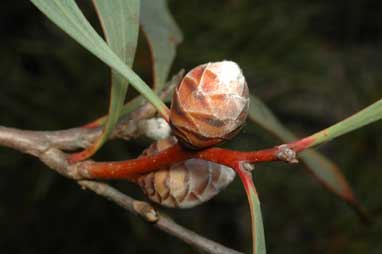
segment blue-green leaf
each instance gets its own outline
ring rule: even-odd
[[[241,180],[245,190],[250,209],[251,220],[252,240],[252,254],[266,254],[266,246],[264,230],[261,209],[260,201],[255,187],[253,182],[251,173],[245,170],[242,165],[235,169]]]
[[[338,167],[328,159],[319,153],[311,149],[299,153],[300,160],[305,164],[306,168],[322,185],[348,203],[356,209],[357,213],[365,219],[367,216],[359,202],[354,195],[350,186]],[[284,142],[287,143],[297,140],[297,137],[292,134],[287,128],[283,126],[280,122],[267,106],[258,98],[252,95],[251,94],[250,102],[249,118],[255,123],[268,131]]]
[[[139,22],[139,0],[116,0],[112,1],[104,0],[92,0],[95,7],[106,38],[107,42],[110,47],[120,58],[127,66],[131,67],[133,63],[138,40]],[[108,117],[101,136],[97,140],[97,141],[81,153],[89,157],[97,151],[107,140],[110,134],[118,121],[124,102],[128,86],[128,81],[116,71],[112,70],[111,79],[111,93],[109,107]]]
[[[112,51],[105,42],[95,31],[84,16],[74,0],[31,0],[31,2],[47,16],[51,20],[78,42],[88,50],[120,74],[132,84],[148,101],[154,105],[163,116],[168,116],[168,109],[164,103],[160,100],[145,82]],[[116,86],[121,86],[118,90],[122,91],[128,87],[123,88],[123,84],[117,82]],[[80,160],[84,157],[79,156],[71,159],[75,160]],[[120,110],[117,106],[117,111]]]
[[[166,0],[141,0],[141,23],[143,31],[146,36],[151,51],[153,68],[154,90],[157,92],[161,90],[165,84],[173,61],[176,53],[176,47],[182,40],[182,33],[173,19],[168,9]]]

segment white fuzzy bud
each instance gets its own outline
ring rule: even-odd
[[[138,132],[154,140],[159,140],[167,138],[170,136],[171,129],[167,122],[162,118],[150,118],[152,119],[147,119],[143,120],[138,123]]]

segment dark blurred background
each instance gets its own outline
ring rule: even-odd
[[[252,92],[261,98],[290,129],[300,136],[315,132],[346,117],[380,98],[382,94],[382,23],[381,18],[382,8],[377,0],[353,1],[297,1],[254,1],[248,0],[180,1],[170,0],[170,8],[184,34],[184,41],[179,48],[172,74],[183,68],[187,70],[202,63],[226,59],[235,60],[243,68]],[[187,245],[153,228],[138,218],[92,193],[80,189],[75,183],[52,172],[34,158],[0,147],[0,253],[144,253],[199,253]],[[382,227],[380,222],[382,214],[382,134],[382,126],[379,122],[322,146],[318,149],[340,166],[361,201],[375,218],[375,223],[369,227],[363,225],[355,214],[346,204],[324,189],[300,167],[276,163],[259,165],[254,173],[255,183],[260,194],[268,249],[268,253],[382,253]],[[80,125],[90,121],[106,112],[108,101],[108,68],[53,25],[27,1],[3,0],[1,4],[0,23],[0,125],[29,129],[62,129]],[[237,179],[232,185],[214,200],[191,210],[165,210],[179,222],[201,234],[241,251],[250,252],[250,227],[248,207],[242,186]],[[240,135],[226,146],[244,150],[263,148],[279,143],[272,136],[252,124],[248,124]],[[127,159],[136,155],[148,144],[146,139],[128,142],[114,141],[105,146],[95,158],[105,160]],[[150,83],[148,49],[142,41],[134,68]],[[137,198],[144,198],[138,188],[126,182],[113,182],[114,186]],[[78,1],[93,24],[99,28],[95,15],[88,0]]]

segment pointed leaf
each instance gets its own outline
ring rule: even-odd
[[[73,0],[31,0],[32,3],[57,25],[88,50],[119,73],[133,85],[149,102],[153,104],[166,119],[168,118],[168,109],[165,104],[161,101],[144,81],[129,67],[109,48],[105,42],[95,31],[86,19],[76,4]],[[119,112],[122,106],[120,102],[114,106],[117,110]],[[83,159],[84,157],[78,156],[70,159],[74,161]],[[118,83],[116,84],[122,92],[124,88],[122,83]]]
[[[100,59],[119,73],[131,83],[138,91],[164,115],[166,115],[168,110],[162,101],[153,92],[150,88],[138,75],[122,62],[120,58],[114,53],[94,30],[86,19],[73,0],[31,0],[45,15],[83,46]]]
[[[325,129],[314,134],[308,137],[314,141],[308,146],[311,147],[323,143],[345,134],[357,129],[374,122],[382,119],[382,98],[376,102],[347,118]]]
[[[363,219],[367,220],[367,215],[353,193],[347,181],[336,165],[328,159],[316,151],[309,149],[299,154],[300,159],[305,165],[307,170],[325,187],[355,208],[357,212]],[[286,128],[285,128],[270,110],[260,99],[252,95],[251,94],[250,103],[249,117],[255,124],[259,125],[271,133],[284,142],[288,143],[298,139],[292,133]]]
[[[149,44],[153,61],[153,68],[154,90],[157,92],[161,90],[165,84],[168,75],[175,56],[177,46],[182,40],[182,35],[180,30],[171,15],[168,9],[166,0],[158,0],[154,1],[150,0],[141,0],[141,22],[142,28]]]
[[[111,1],[107,0],[92,0],[95,7],[106,38],[107,43],[110,47],[121,59],[127,65],[131,67],[134,61],[135,53],[137,45],[139,26],[139,22],[140,0],[115,0]],[[122,78],[121,82],[128,82]]]
[[[127,66],[131,67],[133,62],[138,39],[139,21],[139,0],[117,0],[113,1],[103,0],[92,0],[95,7],[108,44],[112,50],[116,53]],[[74,156],[79,156],[83,158],[91,157],[107,140],[110,134],[118,121],[124,102],[128,86],[128,81],[117,72],[112,70],[111,79],[111,95],[110,99],[108,117],[101,136],[96,141],[96,142],[83,151]]]
[[[247,197],[250,209],[251,215],[252,240],[252,254],[265,254],[266,252],[265,236],[261,212],[260,200],[259,200],[257,192],[253,182],[251,173],[247,171],[240,165],[236,170],[243,184]]]
[[[180,30],[168,10],[165,0],[160,0],[153,2],[145,0],[141,2],[141,18],[140,18],[143,31],[149,44],[153,62],[153,75],[154,83],[153,87],[157,93],[167,86],[166,80],[174,58],[176,53],[176,47],[182,40],[182,35]],[[139,96],[124,105],[121,114],[120,118],[130,113],[139,107],[144,101],[143,97]],[[98,126],[104,123],[104,119],[98,119],[98,121],[93,123],[90,127]]]
[[[162,99],[167,102],[171,100],[171,93],[173,89],[182,79],[184,75],[184,69],[182,69],[176,74],[167,82],[166,83],[166,89],[164,89],[168,91],[162,91],[166,94],[161,94]],[[129,114],[135,110],[139,107],[143,105],[144,99],[140,96],[136,97],[125,104],[122,109],[120,119]],[[96,128],[101,126],[105,124],[107,117],[108,116],[104,116],[99,118],[94,121],[87,124],[81,127],[88,128]],[[165,97],[162,96],[165,95]]]

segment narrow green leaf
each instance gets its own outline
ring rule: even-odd
[[[182,34],[176,23],[168,10],[167,5],[165,0],[149,1],[151,0],[143,0],[141,3],[141,12],[140,21],[145,35],[149,45],[153,61],[153,78],[154,82],[153,87],[156,94],[169,84],[174,82],[166,82],[171,66],[176,54],[177,45],[182,41]],[[122,117],[130,113],[139,107],[144,101],[140,95],[124,105],[121,114]]]
[[[358,201],[352,191],[350,186],[338,167],[328,159],[317,152],[309,149],[299,154],[299,158],[305,165],[307,170],[326,188],[350,204],[364,220],[367,216],[363,208]],[[251,94],[250,103],[249,118],[255,123],[268,131],[284,142],[287,143],[297,140],[297,137],[292,134],[287,128],[285,128],[270,110],[260,99],[252,95]]]
[[[132,84],[149,102],[153,104],[164,117],[168,120],[168,109],[165,104],[161,101],[146,83],[112,51],[105,42],[95,31],[84,16],[74,0],[31,0],[32,3],[57,25],[88,50],[108,65],[115,71],[120,74]],[[124,94],[127,88],[127,83],[118,83],[118,82],[113,85],[118,87],[112,89],[112,93],[111,97],[121,99],[121,96],[116,95],[120,92]],[[123,104],[123,100],[119,101],[114,99],[115,100],[111,100],[111,108],[119,114]],[[84,159],[88,157],[90,150],[86,151],[87,152],[75,154],[68,159],[71,161],[75,161]],[[116,121],[115,119],[110,122]]]
[[[344,177],[340,172],[336,165],[332,162],[319,153],[318,153],[313,150],[309,149],[304,151],[299,154],[299,157],[308,168],[321,168],[320,173],[320,178],[317,179],[329,189],[333,192],[340,192],[342,198],[346,201],[351,203],[354,198],[354,196],[350,187],[346,181]]]
[[[141,2],[141,24],[150,48],[153,61],[153,73],[154,85],[153,85],[155,92],[160,92],[169,82],[165,83],[167,77],[176,53],[177,45],[182,41],[182,35],[180,30],[169,12],[165,0],[159,0],[154,2],[146,0]],[[124,105],[121,114],[120,118],[130,113],[139,107],[144,101],[143,97],[139,96]],[[98,124],[103,124],[104,120],[99,118]]]
[[[382,99],[381,99],[367,107],[355,114],[342,121],[323,130],[310,136],[314,141],[310,145],[310,147],[329,141],[335,138],[362,127],[371,123],[382,119]]]
[[[153,68],[154,90],[156,92],[160,91],[164,86],[176,53],[176,47],[182,40],[182,35],[180,30],[171,15],[168,9],[166,0],[141,0],[141,25],[150,47],[153,61]]]
[[[265,236],[261,212],[260,200],[259,200],[257,192],[253,182],[251,173],[242,168],[240,165],[236,170],[243,184],[247,197],[250,209],[251,215],[252,240],[252,254],[265,254],[266,252]]]
[[[161,114],[166,115],[168,114],[168,109],[166,106],[143,80],[125,64],[123,62],[108,46],[105,42],[95,31],[86,19],[76,4],[73,0],[31,0],[31,2],[47,16],[51,20],[57,25],[88,50],[120,74],[126,79],[151,103],[156,107]]]
[[[136,97],[125,104],[122,109],[120,119],[131,113],[139,107],[143,105],[144,99],[140,96]],[[171,99],[171,93],[174,87],[183,79],[184,73],[184,69],[182,69],[176,74],[170,79],[172,80],[167,81],[165,86],[167,91],[168,88],[169,90],[167,95],[165,98],[161,98],[168,103]],[[84,126],[85,127],[89,128],[93,128],[101,126],[105,124],[107,118],[108,117],[104,116]]]
[[[115,0],[111,1],[107,0],[92,0],[95,7],[106,38],[107,43],[110,47],[122,60],[127,65],[131,67],[134,61],[135,53],[137,45],[139,26],[139,22],[140,0]],[[127,83],[127,81],[122,78],[121,82]]]
[[[127,66],[131,67],[134,60],[135,52],[137,44],[139,27],[139,0],[116,0],[112,1],[104,0],[92,0],[95,7],[106,38],[107,42],[110,47],[121,59]],[[97,151],[106,141],[118,121],[124,102],[128,86],[128,81],[117,72],[112,70],[111,79],[111,94],[107,121],[104,127],[102,134],[93,145],[89,147],[83,152],[88,158]]]

